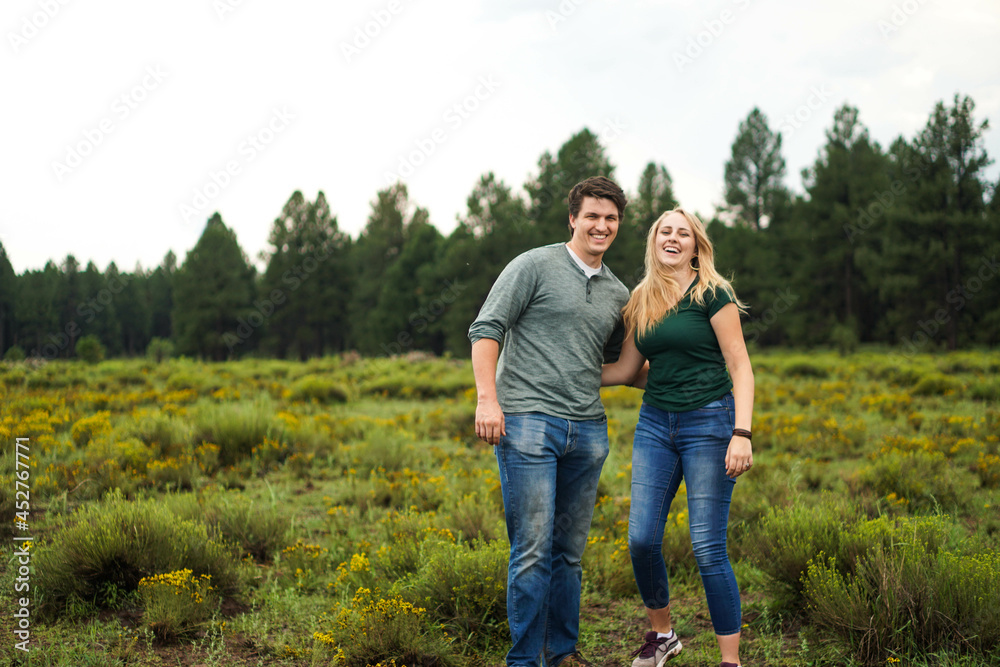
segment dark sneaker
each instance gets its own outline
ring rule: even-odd
[[[638,649],[631,654],[635,658],[631,667],[660,667],[667,661],[678,655],[682,651],[682,646],[676,633],[669,639],[658,637],[658,632],[650,631],[645,634],[645,643]]]
[[[558,663],[557,667],[592,667],[592,663],[586,660],[578,651],[575,651],[568,655]]]

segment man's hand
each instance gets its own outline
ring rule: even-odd
[[[505,430],[504,415],[496,399],[492,400],[480,401],[477,405],[475,420],[476,433],[479,438],[492,445],[497,445],[501,436],[506,436]]]

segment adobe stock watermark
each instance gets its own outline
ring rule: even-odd
[[[845,225],[843,228],[850,242],[854,243],[855,238],[866,232],[886,213],[907,190],[906,184],[900,179],[895,179],[891,184],[889,189],[876,194],[873,201],[869,203],[867,207],[858,208],[858,222]],[[924,152],[920,157],[920,161],[916,164],[912,164],[904,168],[904,172],[907,178],[911,183],[915,182],[934,165],[934,156]]]
[[[727,8],[722,10],[717,17],[703,21],[703,29],[688,37],[687,43],[682,51],[674,51],[673,56],[674,62],[678,72],[683,72],[684,68],[692,64],[724,34],[727,26],[731,25],[736,21],[737,13]],[[751,0],[733,0],[732,4],[736,5],[741,11],[749,7]]]
[[[442,116],[444,127],[438,126],[424,136],[413,141],[414,148],[398,156],[398,165],[395,172],[387,170],[384,174],[385,185],[390,185],[413,175],[449,138],[450,134],[458,130],[480,108],[482,104],[491,98],[501,86],[501,82],[497,81],[492,74],[478,77],[477,85],[471,92],[445,110]]]
[[[982,255],[975,274],[966,279],[964,283],[953,288],[946,294],[945,300],[949,307],[936,310],[932,317],[917,322],[917,330],[910,337],[904,336],[900,338],[902,348],[900,354],[909,359],[933,341],[933,337],[960,311],[981,292],[985,287],[1000,271],[996,255],[991,258]]]
[[[20,25],[17,31],[8,31],[8,40],[15,55],[42,31],[59,13],[62,7],[68,4],[70,0],[38,0],[37,4],[40,9],[21,18]]]
[[[869,203],[867,207],[859,208],[856,221],[843,226],[844,231],[850,243],[855,243],[856,238],[867,232],[896,202],[906,191],[906,186],[901,180],[897,179],[891,183],[890,188],[876,194],[873,201]]]
[[[212,203],[232,183],[234,178],[242,173],[243,169],[254,160],[275,141],[277,137],[287,129],[296,116],[284,106],[273,109],[271,117],[257,130],[250,134],[238,145],[236,154],[229,159],[217,170],[210,170],[201,185],[193,188],[191,200],[179,204],[178,211],[185,224],[201,220],[207,215]]]
[[[288,289],[275,288],[266,296],[253,302],[253,309],[244,317],[238,317],[235,329],[222,335],[222,342],[227,345],[230,355],[234,352],[235,348],[248,340],[258,328],[262,327],[271,316],[288,300],[289,294],[299,289],[303,283],[311,277],[325,260],[330,257],[330,253],[325,250],[306,257],[282,274],[281,282]]]
[[[236,11],[236,10],[244,5],[245,0],[213,0],[212,6],[219,20],[222,21],[226,19],[228,15]]]
[[[127,274],[120,274],[108,281],[106,288],[102,289],[92,298],[77,305],[77,316],[83,318],[85,325],[93,322],[97,315],[110,306],[116,295],[121,293],[131,280],[131,276]],[[41,357],[50,361],[56,358],[80,337],[83,332],[76,318],[72,318],[65,326],[62,331],[48,335],[47,340],[41,347],[33,349],[29,356],[34,357]]]
[[[384,8],[373,10],[370,14],[371,18],[362,25],[355,27],[353,37],[350,41],[340,41],[340,50],[348,64],[372,44],[403,10],[404,6],[400,0],[390,0]]]
[[[780,315],[788,311],[800,298],[798,294],[793,294],[789,288],[785,288],[783,292],[779,290],[775,292],[776,296],[771,305],[761,313],[761,317],[750,320],[744,327],[744,333],[747,343],[754,343],[778,320]]]
[[[158,65],[150,65],[145,68],[143,75],[139,82],[114,98],[110,105],[109,113],[93,126],[85,128],[82,132],[82,138],[71,142],[65,148],[65,154],[61,161],[55,159],[52,163],[53,172],[59,183],[81,166],[89,156],[93,154],[100,145],[149,98],[151,93],[159,88],[169,75]]]
[[[443,281],[444,287],[437,297],[410,314],[407,320],[414,333],[419,334],[427,330],[428,326],[439,318],[467,287],[456,280],[452,282],[447,280]],[[404,330],[398,333],[394,341],[387,344],[382,342],[381,349],[388,355],[399,355],[415,343],[410,331]]]
[[[877,21],[877,26],[882,36],[886,40],[906,24],[924,5],[929,4],[929,0],[905,0],[904,2],[892,5],[892,10],[887,19],[883,17]]]
[[[555,10],[546,10],[545,16],[551,30],[555,32],[559,24],[568,20],[576,11],[579,6],[583,4],[584,0],[561,0]]]
[[[778,131],[790,137],[814,116],[814,112],[822,108],[832,95],[833,91],[827,89],[827,84],[823,83],[818,87],[812,86],[804,104],[799,105],[792,113],[786,115],[779,124]]]

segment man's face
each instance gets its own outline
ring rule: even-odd
[[[573,229],[573,233],[570,244],[580,257],[586,261],[588,256],[598,262],[610,246],[616,235],[620,221],[616,204],[608,199],[600,199],[588,196],[583,198],[578,215],[570,218],[570,224]]]

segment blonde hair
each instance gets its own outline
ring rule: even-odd
[[[647,236],[645,256],[645,275],[633,291],[628,302],[622,311],[627,330],[631,336],[637,331],[641,337],[649,333],[658,322],[677,308],[683,296],[678,282],[673,276],[673,270],[662,264],[656,257],[656,237],[663,222],[670,214],[677,213],[683,215],[688,222],[695,238],[695,257],[699,267],[697,281],[691,295],[691,301],[704,306],[707,291],[714,297],[719,288],[731,293],[740,312],[746,312],[746,305],[737,299],[729,281],[718,273],[714,265],[714,250],[705,230],[704,225],[698,217],[678,207],[662,214],[651,227]]]

